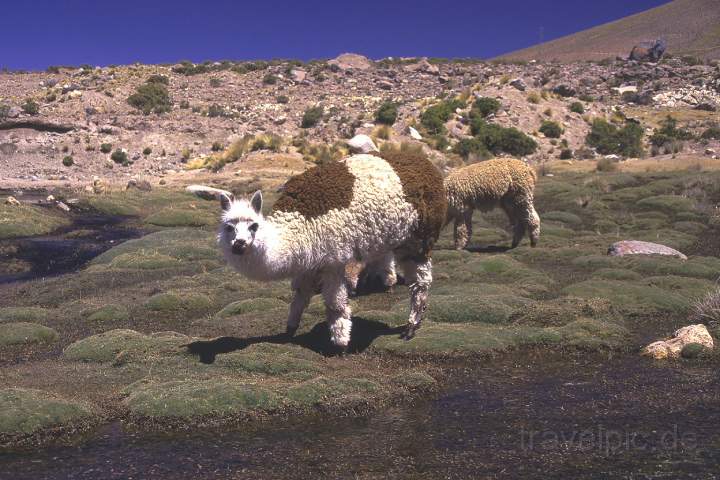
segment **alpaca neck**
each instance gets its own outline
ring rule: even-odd
[[[254,242],[255,246],[248,261],[246,272],[249,276],[260,279],[269,280],[275,280],[292,276],[294,271],[293,256],[287,247],[287,239],[283,238],[283,231],[272,222],[268,220],[259,230]]]

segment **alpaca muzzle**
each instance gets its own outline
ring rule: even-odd
[[[232,242],[232,247],[231,249],[233,254],[240,255],[244,253],[247,248],[248,243],[244,240],[236,240]]]

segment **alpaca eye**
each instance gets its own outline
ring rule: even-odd
[[[259,227],[258,223],[254,223],[250,225],[249,230],[253,232],[255,232],[257,231]]]
[[[225,231],[228,233],[233,233],[235,231],[235,227],[233,225],[229,224],[225,226]]]

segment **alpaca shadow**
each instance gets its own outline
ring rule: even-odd
[[[474,253],[503,253],[513,249],[511,248],[513,247],[507,246],[487,245],[489,246],[469,246],[465,248],[465,250]]]
[[[325,356],[333,356],[341,353],[329,340],[330,333],[326,322],[319,322],[309,332],[292,337],[285,334],[267,335],[243,338],[231,337],[221,337],[211,340],[204,340],[192,342],[185,346],[190,354],[197,355],[202,363],[210,364],[214,363],[216,355],[245,349],[252,345],[261,343],[282,344],[294,344],[321,354]],[[351,340],[346,352],[352,354],[364,352],[373,342],[377,337],[389,335],[399,335],[405,331],[405,326],[392,327],[384,323],[359,317],[352,317],[353,324]]]

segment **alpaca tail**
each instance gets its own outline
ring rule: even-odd
[[[186,190],[206,200],[217,200],[223,195],[230,197],[234,196],[231,192],[224,190],[212,187],[200,185],[191,185],[186,187]]]

